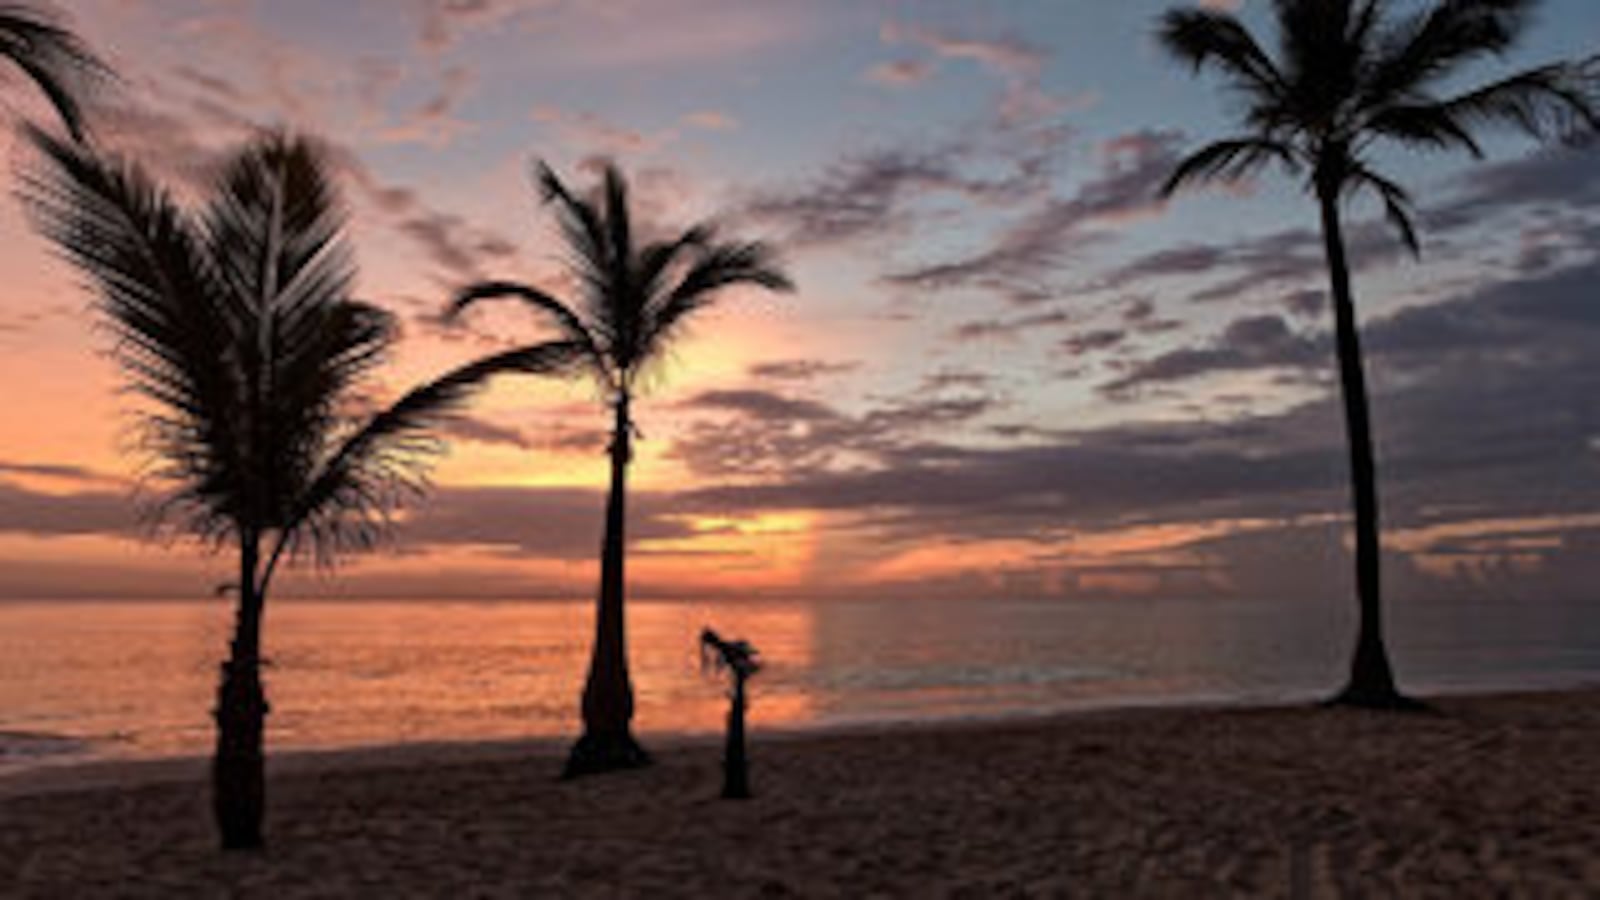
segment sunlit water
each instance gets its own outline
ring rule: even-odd
[[[631,657],[641,732],[688,734],[717,731],[726,707],[719,683],[699,668],[695,636],[706,623],[757,644],[768,666],[754,681],[753,728],[808,728],[914,719],[1025,714],[1075,708],[1201,700],[1260,701],[1314,696],[1338,684],[1352,627],[1348,610],[1308,606],[1166,601],[1098,602],[633,603],[629,611]],[[268,610],[269,745],[276,750],[400,743],[573,735],[593,613],[588,603],[405,603],[285,601]],[[210,749],[212,692],[231,619],[225,603],[0,603],[0,772],[45,762],[202,754]],[[1586,684],[1600,681],[1600,610],[1483,604],[1397,607],[1391,615],[1392,648],[1406,685],[1421,690]]]

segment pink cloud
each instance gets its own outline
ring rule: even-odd
[[[973,62],[1000,78],[1006,86],[998,111],[999,120],[1008,125],[1053,117],[1065,111],[1069,104],[1046,91],[1040,83],[1048,55],[1030,43],[1011,37],[973,37],[911,23],[888,21],[880,28],[880,38],[885,44],[917,46],[932,52],[940,58]]]
[[[737,128],[739,123],[736,119],[729,114],[714,110],[700,110],[688,114],[683,117],[684,122],[699,128],[714,131],[729,131]]]
[[[578,111],[568,111],[552,105],[542,104],[533,109],[532,116],[536,122],[553,128],[559,139],[585,154],[609,156],[618,156],[651,153],[675,139],[677,134],[671,130],[654,133],[649,133],[612,123],[593,113]]]
[[[909,87],[921,83],[931,76],[934,70],[933,64],[924,60],[904,59],[877,64],[864,75],[868,81],[883,86],[895,88]]]

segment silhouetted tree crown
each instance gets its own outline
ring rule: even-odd
[[[568,263],[580,296],[566,302],[537,287],[513,282],[487,280],[460,291],[448,312],[451,316],[484,299],[516,299],[533,309],[555,331],[557,342],[576,364],[574,371],[586,371],[611,392],[633,392],[641,375],[666,354],[673,339],[694,314],[712,305],[723,288],[745,284],[782,292],[794,288],[779,266],[771,248],[762,242],[718,242],[712,225],[698,224],[671,238],[638,245],[630,213],[627,182],[614,164],[606,164],[595,197],[582,197],[572,192],[546,163],[536,163],[535,179],[544,202],[554,207],[568,252]]]
[[[1540,138],[1556,132],[1597,129],[1595,62],[1559,62],[1532,68],[1473,89],[1447,94],[1452,76],[1471,63],[1503,55],[1523,31],[1538,0],[1442,0],[1419,10],[1383,0],[1272,0],[1279,38],[1275,54],[1263,47],[1232,13],[1196,8],[1170,9],[1162,18],[1157,37],[1168,52],[1196,69],[1218,72],[1241,105],[1241,133],[1212,143],[1185,159],[1163,186],[1166,194],[1197,180],[1243,178],[1276,161],[1315,191],[1329,190],[1341,196],[1370,191],[1381,200],[1389,220],[1410,249],[1419,249],[1411,201],[1406,190],[1371,166],[1370,151],[1387,142],[1426,150],[1460,149],[1480,157],[1483,152],[1474,132],[1485,126],[1515,127]]]

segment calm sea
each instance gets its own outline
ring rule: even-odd
[[[798,729],[909,719],[1016,715],[1076,708],[1193,701],[1271,701],[1315,696],[1337,686],[1352,626],[1348,609],[1181,601],[1067,602],[903,602],[633,603],[628,614],[639,727],[645,733],[701,733],[719,730],[725,703],[718,682],[699,668],[695,639],[703,624],[756,643],[768,666],[754,681],[753,727]],[[572,734],[592,623],[589,603],[281,601],[269,610],[266,631],[271,749],[307,749],[423,741],[549,737]],[[0,772],[51,762],[203,754],[210,750],[212,692],[232,613],[224,603],[76,602],[0,603]],[[1403,682],[1417,691],[1600,683],[1600,609],[1479,604],[1400,606],[1391,614],[1392,647]]]

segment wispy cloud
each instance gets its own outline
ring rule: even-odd
[[[1099,171],[1068,197],[1054,198],[1038,205],[995,237],[980,253],[955,260],[930,264],[887,275],[886,284],[929,290],[947,290],[972,287],[998,291],[1018,302],[1032,302],[1050,297],[1049,283],[1070,254],[1107,238],[1104,228],[1159,211],[1165,203],[1157,198],[1156,188],[1177,163],[1182,135],[1165,131],[1141,131],[1117,137],[1103,145]]]

